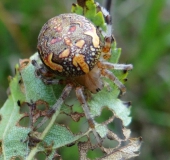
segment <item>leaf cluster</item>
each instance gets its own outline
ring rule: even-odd
[[[35,60],[39,63],[43,63],[39,60],[38,53],[36,53],[28,59],[21,60],[19,65],[16,65],[16,73],[14,77],[9,77],[9,91],[8,98],[3,106],[0,110],[0,159],[15,159],[17,158],[30,160],[31,159],[36,159],[40,153],[43,153],[45,158],[50,160],[55,158],[62,159],[62,155],[58,154],[58,151],[62,152],[63,147],[74,145],[77,145],[79,151],[80,159],[88,159],[87,154],[89,150],[95,150],[97,147],[103,154],[102,156],[97,158],[102,160],[107,159],[128,159],[132,157],[138,156],[138,152],[141,144],[141,138],[130,138],[131,131],[125,127],[131,122],[129,103],[121,101],[118,97],[120,93],[119,89],[109,80],[104,79],[106,84],[103,90],[96,94],[92,94],[88,97],[87,101],[90,109],[90,113],[95,122],[95,128],[97,132],[104,141],[108,140],[107,144],[109,149],[103,145],[94,144],[94,138],[91,133],[91,128],[81,129],[79,127],[85,125],[85,122],[80,122],[84,118],[84,114],[81,109],[81,106],[77,100],[74,92],[74,90],[62,105],[58,108],[57,112],[50,117],[48,117],[48,110],[55,104],[63,90],[64,86],[60,84],[51,86],[44,84],[35,74],[35,68],[30,61]],[[83,6],[77,4],[72,6],[72,12],[86,16],[96,25],[100,27],[104,30],[106,25],[104,22],[104,18],[101,13],[101,11],[97,11],[95,2],[91,0],[86,0]],[[116,43],[113,43],[112,48],[112,55],[109,62],[117,63],[120,55],[121,50],[116,47]],[[122,138],[113,132],[113,124],[116,124],[116,118],[120,123]],[[112,71],[123,83],[127,76],[127,72],[117,71],[118,72]],[[107,110],[110,114],[110,117],[101,122],[96,121],[96,117],[100,117],[102,120],[102,114],[103,110]],[[77,125],[78,133],[74,133],[67,121],[74,121],[74,125]],[[39,128],[36,128],[42,121],[44,117],[49,120]],[[118,144],[114,147],[110,147],[111,144],[116,142]],[[61,116],[65,116],[65,121],[62,120]],[[127,144],[123,145],[125,141]]]

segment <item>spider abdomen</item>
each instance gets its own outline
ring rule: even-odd
[[[101,34],[93,24],[83,16],[75,14],[62,14],[49,20],[42,28],[39,35],[38,40],[38,44],[37,46],[40,57],[44,64],[51,70],[58,75],[65,76],[79,76],[88,73],[93,69],[100,57],[101,51]]]

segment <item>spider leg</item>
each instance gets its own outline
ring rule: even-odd
[[[54,122],[56,119],[60,111],[61,106],[65,100],[67,98],[73,87],[73,85],[69,84],[67,84],[63,90],[60,96],[57,100],[55,104],[51,107],[47,113],[47,117],[44,117],[40,123],[38,124],[36,128],[33,129],[36,130],[36,129],[41,127],[48,119],[52,117],[51,121],[50,123]],[[55,114],[55,116],[52,115]]]
[[[89,109],[83,93],[82,88],[83,87],[77,87],[76,90],[76,95],[79,101],[82,105],[83,110],[86,117],[89,125],[92,130],[95,137],[99,145],[101,145],[101,139],[100,139],[98,134],[95,129],[95,125],[93,119],[90,114],[90,110]]]
[[[105,23],[106,21],[107,27],[106,32],[104,32],[104,36],[108,37],[112,37],[112,19],[110,14],[109,11],[104,8],[105,7],[100,6],[100,5],[97,1],[96,4],[98,8],[103,14],[105,18]]]
[[[39,78],[41,78],[41,76],[46,76],[44,75],[48,72],[47,69],[43,66],[45,65],[42,65],[38,64],[36,60],[32,60],[32,64],[36,69],[36,73]]]
[[[60,80],[56,79],[54,74],[52,74],[43,66],[45,65],[39,65],[36,60],[32,60],[33,67],[34,65],[36,69],[36,73],[35,71],[37,77],[41,79],[46,85],[57,84],[58,84]]]
[[[101,68],[111,69],[120,70],[126,70],[127,71],[128,70],[132,70],[133,69],[133,65],[131,64],[115,64],[105,61],[102,62],[101,60],[99,63],[98,61],[98,67]]]
[[[36,103],[35,103],[31,100],[30,104],[29,102],[26,102],[26,104],[27,104],[29,108],[29,112],[30,124],[31,128],[33,128],[33,121],[34,123],[33,116],[34,112],[36,109]]]
[[[102,54],[103,58],[107,60],[108,59],[109,59],[111,55],[111,50],[110,52],[112,42],[114,41],[114,38],[112,34],[112,19],[109,12],[103,7],[100,6],[99,3],[96,3],[98,8],[99,8],[99,9],[103,14],[105,19],[106,25],[106,31],[102,31],[103,36],[105,37],[104,40],[104,42],[105,40],[104,45],[102,49]]]
[[[112,72],[106,69],[102,69],[101,74],[106,77],[113,81],[118,87],[120,90],[123,95],[126,91],[126,88],[119,80]]]

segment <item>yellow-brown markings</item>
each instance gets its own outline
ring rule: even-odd
[[[92,30],[90,30],[83,33],[92,37],[93,46],[96,48],[99,47],[99,38],[96,32],[96,28],[92,25],[91,24]]]
[[[105,60],[110,59],[111,55],[111,54],[112,53],[108,52],[104,54],[103,57]]]
[[[110,51],[111,45],[111,43],[107,42],[106,42],[104,47],[102,48],[102,52],[106,53]]]
[[[100,61],[99,62],[98,60],[97,65],[99,68],[103,68],[103,67]]]
[[[70,38],[66,37],[64,37],[64,41],[66,45],[71,46],[72,44],[72,42]]]
[[[109,37],[105,39],[105,45],[102,49],[102,52],[106,53],[110,51],[112,41],[113,40]]]
[[[84,55],[76,54],[73,59],[73,65],[77,67],[79,65],[83,71],[83,72],[88,73],[89,71],[89,67],[87,63],[86,63],[84,59]]]
[[[83,23],[80,21],[76,21],[75,19],[74,23],[79,25],[79,27],[83,27]]]
[[[49,54],[48,55],[44,60],[44,63],[53,70],[56,71],[62,72],[63,68],[62,66],[53,62],[52,63],[52,59],[53,53],[51,53]]]
[[[90,127],[90,128],[94,129],[95,127],[95,123],[94,125],[93,119],[88,119],[88,123]]]
[[[102,48],[102,52],[106,53],[110,51],[110,47],[107,46]]]
[[[64,50],[64,51],[60,53],[59,58],[63,58],[68,57],[70,53],[70,49],[68,49]]]
[[[84,48],[83,47],[85,43],[85,41],[84,40],[80,40],[76,42],[76,46],[80,48]]]

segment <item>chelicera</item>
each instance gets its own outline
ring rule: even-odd
[[[113,42],[112,30],[111,25],[111,18],[108,12],[104,8],[100,7],[100,9],[104,15],[107,26],[106,32],[102,31],[99,27],[95,27],[94,24],[83,16],[75,14],[62,14],[51,19],[46,23],[45,23],[40,32],[38,39],[38,43],[37,47],[38,49],[39,55],[44,65],[39,65],[36,61],[32,61],[34,66],[36,66],[36,73],[42,80],[46,84],[51,84],[64,83],[65,87],[56,103],[52,108],[50,112],[52,114],[57,110],[58,106],[62,104],[68,96],[74,87],[77,98],[82,106],[85,115],[98,143],[100,143],[100,139],[95,129],[95,125],[93,120],[90,114],[90,111],[86,101],[86,98],[84,94],[84,90],[88,90],[94,94],[101,90],[104,86],[104,81],[103,83],[102,77],[106,77],[113,81],[123,94],[125,91],[125,87],[112,72],[111,69],[122,70],[132,70],[132,64],[114,64],[107,61],[111,55],[111,45]],[[62,78],[56,78],[56,76],[61,76]]]

